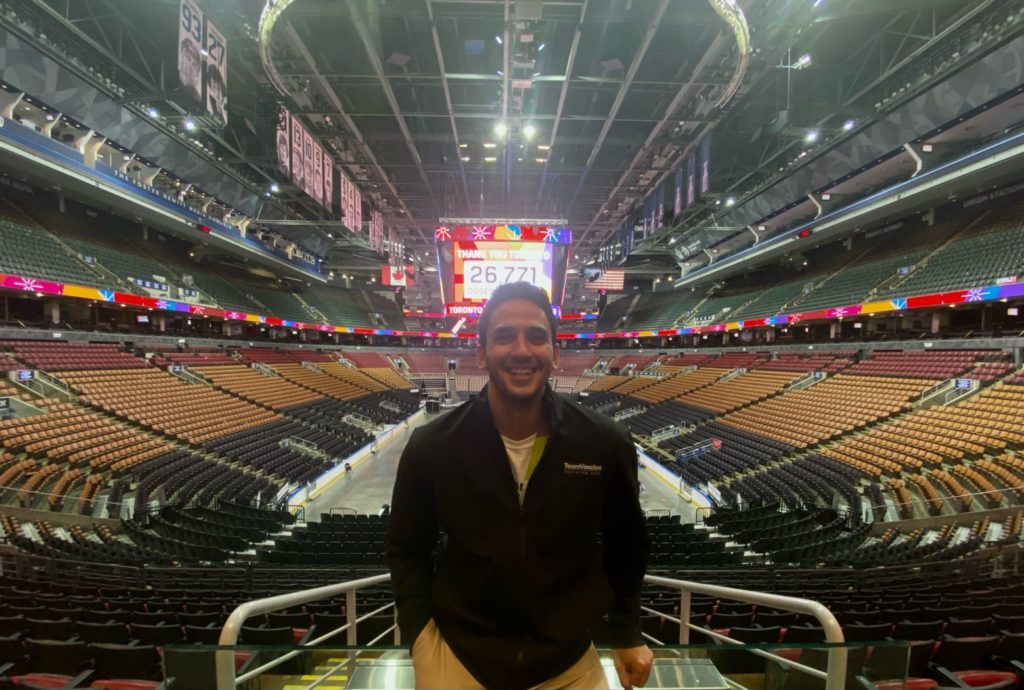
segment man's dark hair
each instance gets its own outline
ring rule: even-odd
[[[556,342],[557,326],[551,304],[545,291],[529,282],[515,282],[502,285],[495,289],[485,305],[478,323],[478,335],[481,346],[486,347],[486,333],[495,310],[502,304],[512,300],[521,299],[534,303],[545,313],[551,333],[552,343]]]

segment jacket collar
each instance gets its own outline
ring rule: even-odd
[[[546,383],[543,397],[544,401],[544,413],[549,425],[550,435],[553,436],[562,426],[565,416],[566,401],[560,396],[554,393],[549,383]],[[475,403],[475,411],[489,420],[495,427],[487,396],[489,384],[486,384],[477,396]]]

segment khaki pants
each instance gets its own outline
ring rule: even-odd
[[[419,690],[484,690],[483,686],[470,674],[452,652],[432,618],[416,639],[411,650],[415,676],[415,687]],[[571,667],[557,676],[535,686],[533,690],[608,690],[607,680],[595,649],[592,644],[582,657]]]

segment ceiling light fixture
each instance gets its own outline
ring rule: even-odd
[[[493,156],[488,156],[483,159],[486,162],[490,162],[488,163],[494,162],[498,159],[497,158]]]
[[[523,126],[523,134],[526,139],[531,139],[536,133],[536,129],[534,125],[529,123]]]
[[[196,131],[197,127],[193,119],[189,117],[184,120],[183,124],[186,131]]]
[[[507,124],[503,121],[499,121],[494,128],[494,133],[499,137],[503,137],[507,134],[508,130]]]
[[[805,134],[804,141],[807,143],[812,144],[818,141],[819,137],[819,132],[816,130],[810,130]]]
[[[496,148],[496,144],[492,142],[486,142],[483,144],[483,148],[488,149],[492,149]]]
[[[855,127],[856,123],[854,119],[849,119],[844,122],[842,127],[843,131],[851,131]]]
[[[543,151],[547,151],[550,149],[550,145],[546,144],[538,144],[537,149]]]
[[[494,37],[497,44],[502,45],[503,45],[503,41],[502,36],[499,34]]]
[[[546,44],[545,43],[541,43],[538,47],[538,52],[540,52],[544,50],[546,46]]]

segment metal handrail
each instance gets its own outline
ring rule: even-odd
[[[355,594],[360,589],[390,581],[389,573],[338,584],[325,586],[251,601],[240,605],[230,615],[222,630],[218,643],[219,647],[235,647],[243,624],[249,618],[343,594],[346,596],[347,638],[346,643],[351,646],[356,645],[356,626],[357,622]],[[242,677],[235,678],[234,649],[219,649],[215,653],[216,683],[217,690],[234,690],[237,684],[252,676],[253,672],[266,670],[267,665],[254,669]],[[299,654],[297,649],[272,661],[274,666]],[[364,618],[388,607],[383,607],[377,611],[366,614]]]
[[[679,645],[689,644],[690,629],[700,631],[726,643],[740,645],[745,643],[705,628],[689,623],[692,593],[699,593],[814,616],[822,626],[827,644],[845,642],[841,627],[833,615],[823,604],[811,600],[649,575],[644,578],[645,584],[677,589],[681,592],[679,624]],[[308,646],[334,636],[343,630],[347,631],[347,645],[356,645],[356,623],[392,607],[392,602],[360,617],[356,616],[355,593],[360,589],[389,581],[389,573],[349,582],[255,600],[241,605],[232,612],[223,629],[218,643],[220,647],[235,647],[243,624],[249,618],[339,595],[346,594],[346,625],[303,645]],[[828,650],[828,665],[824,672],[763,650],[752,649],[751,653],[780,662],[785,666],[825,680],[825,690],[842,690],[845,681],[847,661],[847,648],[831,645]],[[235,677],[234,654],[233,649],[219,649],[216,653],[217,690],[234,690],[236,686],[283,662],[300,654],[301,650],[293,650],[240,676]],[[393,626],[372,641],[381,639],[396,626]]]
[[[648,575],[644,583],[679,590],[681,595],[680,609],[679,644],[684,645],[689,644],[689,634],[691,629],[699,630],[730,643],[743,644],[742,642],[689,623],[692,594],[699,593],[813,616],[821,623],[827,643],[841,643],[845,641],[840,625],[832,613],[821,603],[806,599],[779,595]],[[825,690],[844,690],[847,661],[847,648],[839,646],[828,648],[828,664],[825,672],[802,665],[762,650],[750,650],[760,655],[775,659],[794,669],[825,679]]]

